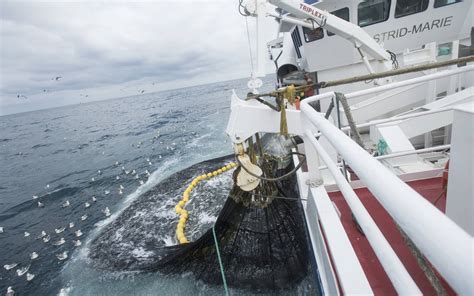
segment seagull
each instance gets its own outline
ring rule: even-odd
[[[22,98],[27,99],[27,96],[23,95],[19,95],[18,93],[17,98],[20,99]]]
[[[145,161],[150,162],[150,159],[148,158],[145,159],[147,160]]]
[[[159,159],[163,158],[161,157],[163,156],[159,155]]]
[[[95,202],[97,201],[95,200],[97,200],[95,196],[92,196],[92,201]]]
[[[66,200],[62,205],[63,208],[71,206],[70,205],[70,204],[69,200]]]
[[[46,235],[48,236],[43,237],[43,241],[46,243],[47,241],[48,243],[50,239],[50,235]]]
[[[5,268],[3,269],[10,270],[14,268],[19,264],[16,263],[11,263],[13,264],[9,264],[2,266]]]
[[[35,275],[33,274],[27,273],[26,276],[27,281],[30,281],[34,279]]]
[[[149,164],[151,167],[152,163],[153,162],[148,162],[148,166]]]
[[[82,217],[81,215],[81,221],[85,221],[88,217],[87,215],[83,215]]]
[[[85,208],[89,208],[90,207],[90,203],[86,202],[85,204]]]
[[[143,185],[145,183],[143,182],[145,181],[141,180],[139,181],[140,185]]]
[[[38,202],[38,207],[40,208],[44,207],[44,204],[40,202]]]
[[[121,195],[123,194],[123,191],[120,189],[119,188],[118,194]]]
[[[29,237],[30,235],[30,233],[28,232],[24,232],[24,237]]]
[[[108,217],[111,215],[110,211],[108,207],[106,207],[103,212],[104,212],[105,216]]]
[[[122,171],[125,171],[125,167],[123,166],[121,167]]]
[[[30,255],[31,260],[33,260],[37,258],[38,258],[39,255],[35,252],[32,252]]]
[[[33,200],[38,199],[38,195],[33,195]]]
[[[77,230],[75,233],[76,237],[78,237],[82,236],[82,234],[81,230]]]
[[[50,186],[48,183],[46,186],[47,189],[51,187]]]
[[[128,171],[124,171],[127,176],[130,172]]]
[[[56,256],[60,261],[64,260],[68,258],[68,254],[67,256],[68,252],[66,251],[63,252],[56,255]]]
[[[0,233],[3,233],[4,232],[4,228],[2,227],[0,227]]]
[[[139,179],[139,175],[137,175],[139,174],[135,175],[135,179]]]
[[[37,238],[39,239],[44,237],[48,234],[43,230],[39,236]]]
[[[106,195],[110,194],[110,191],[109,190],[105,190],[104,194],[105,192],[105,196]]]
[[[62,233],[66,228],[67,227],[62,227],[58,229],[55,229],[56,234]]]
[[[136,174],[136,170],[132,170],[131,174],[134,175]]]
[[[28,269],[29,271],[30,265],[29,265],[25,267],[20,269],[17,269],[16,272],[18,276],[22,276],[23,274],[27,273]]]
[[[118,166],[119,164],[118,160],[117,162],[116,160],[115,165]]]
[[[69,224],[69,228],[73,228],[75,226],[73,222],[70,222]]]
[[[102,173],[100,169],[99,171],[98,169],[97,174],[101,175]]]
[[[74,245],[74,246],[78,247],[82,245],[81,241],[79,240],[75,240],[77,241],[73,241]]]
[[[120,180],[120,176],[116,176],[116,180]]]
[[[65,240],[62,236],[59,241],[53,243],[54,246],[59,246],[65,243]]]
[[[12,296],[16,293],[15,292],[11,286],[10,285],[7,289],[7,291],[6,296]]]
[[[91,181],[94,182],[95,180],[94,176],[93,178],[92,176]]]
[[[119,186],[121,190],[124,190],[124,186],[120,184]]]
[[[64,77],[61,76],[57,76],[54,78],[50,80],[54,80],[58,81]]]

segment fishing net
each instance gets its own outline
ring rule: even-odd
[[[298,198],[297,188],[294,178],[277,182],[261,181],[260,185],[252,192],[245,192],[235,185],[232,189],[215,223],[214,227],[225,273],[227,284],[232,287],[246,288],[259,291],[274,291],[282,289],[287,289],[298,283],[307,275],[308,267],[308,248],[302,209]],[[209,284],[222,284],[222,280],[212,227],[195,241],[185,244],[165,248],[163,256],[153,269],[168,273],[177,273],[192,272],[197,279]],[[284,174],[291,169],[278,169],[278,160],[267,159],[260,164],[265,175],[278,176]],[[237,168],[233,175],[234,181],[241,168]]]
[[[241,167],[205,181],[194,190],[192,198],[186,206],[190,214],[185,233],[191,243],[175,245],[174,235],[178,219],[174,207],[188,185],[195,177],[218,169],[233,160],[234,156],[227,156],[199,163],[173,174],[145,193],[122,212],[116,220],[105,227],[91,243],[89,257],[96,268],[115,271],[119,270],[145,272],[157,272],[173,275],[191,274],[195,279],[210,285],[222,285],[223,281],[213,233],[213,226],[216,235],[227,285],[241,289],[273,294],[278,291],[286,291],[299,288],[300,281],[308,279],[310,257],[303,210],[300,202],[295,175],[275,182],[262,180],[257,188],[251,192],[245,192],[235,185],[236,177]],[[249,150],[261,152],[251,154],[252,163],[258,163],[266,177],[275,177],[282,176],[293,170],[294,166],[289,155],[287,138],[263,137],[260,145],[249,145]]]

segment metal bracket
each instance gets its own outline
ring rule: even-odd
[[[316,188],[324,184],[324,182],[322,178],[318,178],[320,179],[306,180],[305,184],[312,188]]]

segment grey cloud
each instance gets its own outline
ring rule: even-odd
[[[77,90],[131,83],[135,81],[166,83],[185,80],[198,83],[217,77],[243,77],[250,74],[250,68],[244,19],[238,13],[235,5],[230,5],[228,1],[218,0],[214,1],[181,2],[173,1],[118,2],[114,1],[52,2],[22,2],[0,1],[1,70],[0,75],[0,104],[10,104],[18,93],[31,94],[40,93],[45,89],[52,91]],[[65,77],[60,81],[50,80],[57,75]]]

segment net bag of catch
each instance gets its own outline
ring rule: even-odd
[[[223,281],[217,253],[215,235],[227,285],[235,288],[261,292],[272,292],[290,289],[297,286],[310,273],[307,237],[303,211],[298,194],[295,175],[276,181],[261,180],[256,188],[251,191],[243,191],[236,183],[238,174],[243,170],[239,165],[233,172],[227,172],[218,177],[207,180],[194,190],[192,198],[185,208],[189,211],[189,220],[186,226],[185,233],[190,242],[185,244],[169,245],[170,239],[166,239],[166,247],[162,238],[174,236],[176,227],[179,220],[174,211],[176,199],[171,197],[182,196],[185,188],[195,177],[207,172],[215,170],[235,159],[233,155],[199,163],[172,175],[136,200],[113,222],[108,225],[91,243],[89,256],[96,268],[106,269],[148,272],[158,272],[166,274],[187,274],[192,273],[192,277],[209,285],[222,285]],[[271,151],[271,154],[261,154],[257,157],[253,156],[252,160],[260,167],[264,177],[277,178],[294,170],[293,164],[283,157],[283,152]],[[214,223],[208,219],[200,219],[204,217],[217,217]]]
[[[298,283],[307,275],[308,267],[308,251],[303,214],[300,203],[297,199],[296,185],[294,180],[284,180],[277,182],[271,182],[262,180],[257,188],[251,192],[242,191],[238,186],[234,185],[214,225],[214,229],[227,283],[231,287],[245,288],[261,291],[275,291],[288,288]],[[167,248],[165,256],[157,263],[155,270],[174,273],[182,273],[191,271],[196,278],[208,284],[222,284],[222,280],[214,236],[212,227],[195,241]],[[286,170],[278,170],[276,161],[266,160],[261,166],[266,175],[276,176],[286,173]],[[233,175],[234,181],[242,168],[238,166]]]

